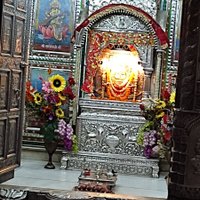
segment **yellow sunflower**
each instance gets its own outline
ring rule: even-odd
[[[66,81],[64,77],[58,74],[57,74],[55,75],[54,75],[49,78],[49,82],[50,82],[52,88],[55,92],[59,92],[63,91],[66,85]]]
[[[156,107],[156,108],[161,109],[166,107],[166,103],[163,101],[158,101]]]
[[[56,109],[55,113],[58,118],[63,118],[64,116],[64,112],[61,108],[57,108],[59,109]]]
[[[66,96],[63,96],[63,95],[59,93],[58,95],[59,97],[62,101],[66,100]]]
[[[39,93],[35,93],[34,96],[34,102],[38,105],[40,105],[42,101],[42,97]]]
[[[169,101],[170,103],[174,103],[175,101],[175,92],[172,92],[170,96],[170,100]]]
[[[158,119],[161,118],[166,114],[164,112],[160,112],[160,113],[156,115],[157,120]]]
[[[62,104],[62,102],[60,100],[57,104],[56,102],[56,106],[61,106]]]

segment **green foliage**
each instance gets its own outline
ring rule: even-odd
[[[153,126],[154,126],[154,122],[152,121],[148,121],[140,127],[138,131],[137,139],[137,143],[142,146],[143,146],[144,136],[144,132],[151,130],[152,130]]]
[[[48,122],[44,124],[41,128],[41,132],[44,136],[44,138],[50,141],[56,140],[55,141],[59,139],[59,137],[57,133],[55,133],[55,131],[57,127],[57,122],[55,121],[51,122]]]
[[[77,136],[75,135],[73,135],[72,138],[73,143],[72,150],[75,154],[76,153],[78,152],[78,145]]]

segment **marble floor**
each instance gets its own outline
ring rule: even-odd
[[[74,187],[78,185],[77,180],[78,182],[78,176],[80,175],[80,171],[76,170],[60,170],[59,163],[55,163],[57,169],[45,169],[44,166],[47,162],[45,161],[26,159],[22,159],[22,162],[20,167],[16,169],[14,178],[2,184],[3,185],[7,185],[11,186],[13,185],[29,187],[36,187],[48,189],[57,189],[69,191],[72,191]],[[165,199],[167,196],[167,187],[165,179],[165,174],[161,174],[159,178],[141,177],[142,176],[125,175],[119,174],[116,184],[115,191],[114,189],[115,194],[123,194],[131,196],[131,195],[144,197],[163,198]]]

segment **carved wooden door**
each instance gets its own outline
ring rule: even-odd
[[[1,2],[1,21],[0,44],[1,42],[0,51],[0,183],[13,177],[14,171],[15,168],[20,165],[20,160],[21,138],[23,130],[24,106],[25,81],[27,54],[28,35],[27,30],[27,20],[26,11],[29,5],[29,1],[25,0],[5,0]]]

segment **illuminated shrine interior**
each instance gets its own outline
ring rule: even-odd
[[[142,99],[144,83],[144,73],[143,68],[140,63],[140,59],[137,50],[131,51],[127,48],[125,51],[123,48],[116,48],[114,49],[104,49],[99,57],[99,64],[98,69],[94,78],[94,98],[103,99],[123,101],[139,101]]]

